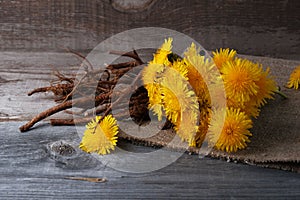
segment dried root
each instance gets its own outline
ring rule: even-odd
[[[126,82],[126,79],[123,83],[129,86],[123,90],[113,94],[113,90],[121,77],[123,77],[127,72],[135,67],[143,64],[143,62],[135,51],[123,53],[124,52],[110,52],[115,54],[124,56],[134,59],[130,61],[116,64],[111,64],[104,69],[98,70],[93,69],[92,65],[81,54],[68,50],[69,52],[73,53],[80,58],[87,61],[88,66],[80,79],[76,79],[75,75],[70,77],[64,75],[57,71],[53,74],[56,76],[57,80],[48,87],[37,88],[28,93],[29,96],[37,93],[46,92],[51,92],[56,96],[55,101],[59,103],[59,104],[40,113],[27,123],[19,128],[21,132],[27,131],[38,122],[52,115],[62,111],[72,114],[74,113],[68,110],[73,107],[75,107],[83,109],[77,114],[81,117],[74,119],[51,119],[50,121],[52,125],[72,125],[80,123],[86,123],[91,120],[94,114],[99,114],[105,116],[111,113],[112,108],[119,108],[123,105],[127,109],[129,104],[129,112],[131,117],[136,123],[141,124],[146,121],[150,120],[148,113],[148,96],[147,91],[144,87],[137,88],[137,85],[141,78],[139,73],[131,82]],[[135,91],[129,100],[126,101],[126,95],[133,90]],[[120,112],[118,116],[122,117],[122,112]],[[113,97],[114,101],[112,102],[113,95],[118,95]]]

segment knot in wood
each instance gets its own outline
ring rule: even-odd
[[[140,12],[150,8],[154,3],[155,5],[156,0],[112,0],[111,3],[111,4],[113,7],[115,9],[119,11],[129,13],[136,12]]]
[[[53,153],[63,156],[71,156],[75,154],[76,152],[76,151],[73,146],[69,144],[64,141],[57,141],[55,142],[50,145],[50,149]]]

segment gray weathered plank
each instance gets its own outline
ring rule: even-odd
[[[69,47],[86,53],[104,39],[119,32],[133,28],[148,26],[155,26],[173,29],[184,33],[194,38],[207,49],[226,47],[236,48],[241,53],[256,55],[269,55],[282,58],[299,59],[300,24],[299,1],[251,1],[231,0],[211,1],[207,0],[196,1],[118,0],[69,0],[61,1],[57,0],[43,1],[29,0],[17,1],[0,1],[0,47],[2,51],[0,57],[0,94],[1,98],[0,117],[0,199],[96,199],[171,198],[184,199],[231,198],[300,199],[300,179],[299,174],[225,162],[206,158],[200,159],[195,155],[184,154],[178,161],[163,169],[145,174],[134,174],[116,171],[104,165],[94,158],[80,151],[77,147],[80,140],[75,129],[68,127],[51,127],[45,123],[41,123],[28,133],[20,134],[17,128],[25,122],[13,122],[9,120],[27,120],[44,109],[54,105],[50,95],[38,95],[27,98],[26,93],[33,88],[48,85],[51,75],[52,67],[68,73],[76,72],[80,62],[70,54],[50,52],[47,51],[63,51],[61,47]],[[279,75],[276,80],[282,85],[286,83],[287,74],[300,62],[256,57],[250,59],[261,61],[272,66],[284,67],[283,76]],[[49,146],[65,141],[75,146],[75,154],[69,157],[55,153]],[[104,183],[92,183],[65,179],[66,176],[106,177],[108,181]],[[153,151],[152,148],[136,146],[120,141],[119,146],[130,151],[144,152]],[[256,130],[263,131],[265,126],[261,123]],[[287,163],[294,166],[299,168],[299,163]],[[19,51],[36,51],[40,53],[21,52],[15,53]],[[297,121],[290,121],[289,125],[297,124]],[[279,163],[267,163],[276,167]],[[290,91],[293,97],[297,98],[296,94]],[[275,119],[280,122],[280,116]],[[265,124],[268,118],[263,118]],[[274,125],[273,130],[278,129]]]
[[[28,97],[27,93],[35,88],[49,86],[51,80],[55,78],[53,75],[53,70],[58,70],[67,75],[76,74],[80,66],[81,62],[76,56],[70,53],[48,52],[9,52],[5,51],[0,53],[0,93],[1,97],[0,120],[28,120],[40,112],[55,105],[51,94],[38,94]],[[272,72],[276,79],[279,85],[283,87],[287,83],[287,78],[291,72],[300,62],[295,60],[286,60],[263,57],[247,56],[245,57],[253,61],[262,63],[265,67],[269,66],[273,68]],[[297,98],[295,91],[283,88],[288,94],[293,96],[293,98]],[[279,70],[282,68],[287,70]]]
[[[51,127],[47,124],[26,133],[19,133],[18,128],[23,122],[0,122],[0,128],[1,132],[0,149],[0,199],[112,199],[157,198],[196,199],[219,198],[233,199],[237,198],[288,199],[296,199],[300,197],[300,174],[256,167],[240,164],[229,163],[222,161],[205,158],[201,160],[198,156],[184,154],[180,159],[163,169],[149,173],[137,174],[119,172],[105,166],[99,161],[77,149],[79,156],[72,157],[56,156],[48,149],[49,144],[63,140],[74,144],[74,148],[78,144],[79,138],[75,129],[68,127]],[[95,183],[65,179],[66,176],[105,177],[108,181],[104,183]],[[136,146],[121,142],[120,147],[132,151],[153,151],[151,148]]]
[[[221,152],[215,151],[211,152],[211,156],[218,157],[226,157],[230,156],[231,159],[241,161],[247,163],[254,163],[265,166],[280,168],[288,170],[299,171],[299,160],[298,153],[299,149],[298,140],[299,121],[296,120],[300,110],[296,109],[298,100],[298,92],[283,87],[287,82],[289,74],[300,62],[296,61],[277,59],[262,57],[246,56],[246,58],[262,63],[265,67],[270,65],[272,74],[276,76],[276,80],[283,90],[291,99],[284,101],[278,95],[275,101],[270,101],[268,105],[264,108],[262,113],[258,120],[255,121],[254,126],[252,130],[253,136],[247,149],[231,155]],[[1,102],[0,112],[1,116],[0,121],[17,120],[29,120],[35,115],[46,109],[55,105],[50,95],[37,94],[29,98],[26,94],[27,92],[37,87],[47,86],[52,78],[51,73],[54,68],[68,74],[76,72],[80,64],[74,55],[65,53],[44,52],[40,53],[36,52],[1,52],[0,57],[0,68],[2,81],[0,86]],[[54,118],[61,117],[71,117],[62,112],[53,116]],[[283,112],[289,120],[282,121],[282,116]]]
[[[1,97],[0,120],[18,120],[23,119],[27,120],[31,118],[36,114],[56,104],[52,100],[52,94],[27,96],[28,92],[35,88],[48,86],[50,85],[50,81],[54,79],[53,71],[58,70],[67,75],[74,73],[75,75],[80,65],[81,61],[76,58],[76,56],[69,53],[56,53],[52,52],[36,53],[32,53],[0,52],[0,91]]]

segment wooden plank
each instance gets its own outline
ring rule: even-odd
[[[164,169],[144,174],[136,174],[120,172],[106,166],[91,156],[80,151],[78,147],[80,139],[75,129],[68,127],[51,127],[45,123],[41,123],[28,133],[20,134],[17,128],[26,122],[12,122],[18,120],[27,120],[44,109],[54,105],[51,94],[27,97],[26,93],[33,88],[48,85],[53,68],[69,74],[76,72],[80,63],[73,55],[65,53],[54,53],[58,51],[63,52],[63,47],[69,47],[86,53],[104,39],[118,32],[138,27],[155,26],[173,29],[184,33],[196,39],[207,49],[214,49],[220,47],[229,47],[238,49],[240,53],[246,53],[256,55],[269,55],[282,58],[299,59],[300,37],[299,1],[251,1],[231,0],[211,1],[207,0],[195,1],[117,0],[106,1],[94,0],[69,0],[61,1],[57,0],[43,1],[29,0],[0,1],[0,80],[0,136],[0,199],[103,199],[163,198],[192,199],[206,198],[247,198],[300,199],[300,178],[299,174],[232,163],[207,158],[201,159],[197,156],[184,154],[179,160]],[[252,60],[283,69],[276,71],[277,80],[280,85],[284,85],[289,72],[300,62],[258,57],[248,57]],[[286,134],[297,133],[299,109],[294,109],[283,113],[292,115],[294,120],[283,122],[292,129]],[[272,147],[286,151],[277,143],[268,148],[269,154],[265,154],[263,147],[254,142],[260,139],[255,137],[249,148],[256,148],[264,158],[272,158]],[[289,103],[278,107],[271,131],[278,132],[284,131],[280,114]],[[134,145],[120,140],[119,146],[130,151],[141,152],[153,151],[153,149]],[[273,167],[284,166],[299,169],[299,164],[288,159],[286,164],[282,160],[260,164]],[[96,183],[65,179],[78,176],[106,178],[108,182]],[[74,150],[65,151],[63,156],[60,149],[50,148],[62,142],[72,145]],[[289,142],[294,150],[298,148],[296,139],[284,140],[284,136],[272,135],[276,140]],[[259,124],[255,130],[264,134],[266,143],[269,133],[264,124]],[[284,89],[293,99],[299,99],[294,91]],[[267,113],[260,121],[268,123],[268,118],[275,113]],[[271,106],[279,105],[274,101]],[[272,108],[266,107],[266,112]],[[61,113],[60,117],[67,116]]]
[[[220,160],[215,160],[207,158],[201,159],[197,156],[184,154],[178,161],[163,169],[154,172],[143,174],[135,174],[115,171],[92,157],[82,152],[77,148],[80,139],[75,129],[71,127],[52,127],[45,123],[41,123],[28,133],[20,133],[17,128],[26,122],[5,122],[0,123],[0,133],[1,137],[0,144],[0,199],[93,199],[102,198],[106,199],[160,198],[196,199],[201,198],[239,198],[246,197],[251,198],[299,198],[300,179],[299,174],[255,167],[241,164],[228,163]],[[1,83],[1,112],[7,111],[6,118],[22,115],[19,120],[25,119],[53,104],[49,96],[39,95],[27,98],[25,93],[34,87],[48,85],[48,80],[51,76],[51,68],[54,66],[67,73],[75,72],[79,62],[71,54],[51,53],[28,53],[2,52],[0,57]],[[67,156],[58,154],[48,147],[61,142],[65,142],[73,146],[78,153]],[[257,57],[250,57],[268,65],[283,66],[290,69],[299,62]],[[109,181],[103,183],[95,183],[64,179],[75,176],[105,178]],[[130,151],[141,152],[153,151],[152,148],[137,146],[121,141],[119,147]],[[280,78],[278,81],[282,84],[286,81]],[[5,100],[11,98],[10,104]]]
[[[299,171],[299,157],[297,156],[299,151],[299,136],[298,132],[299,128],[299,124],[296,119],[300,111],[297,107],[299,100],[297,91],[291,90],[284,87],[288,79],[289,74],[295,66],[299,65],[300,61],[294,61],[278,59],[273,59],[264,57],[244,56],[254,61],[262,63],[264,67],[270,66],[272,74],[276,76],[276,81],[282,88],[283,92],[287,94],[291,99],[284,101],[278,96],[275,101],[270,101],[268,105],[264,108],[258,120],[255,120],[254,127],[251,131],[253,135],[251,142],[246,150],[229,155],[223,152],[215,151],[211,152],[210,156],[217,157],[226,158],[251,164],[255,163],[260,165],[279,168],[296,171]],[[26,96],[27,92],[37,87],[48,86],[51,79],[51,70],[58,69],[67,74],[76,73],[80,62],[72,54],[47,52],[40,53],[8,52],[2,52],[0,55],[0,67],[2,82],[0,86],[1,104],[0,110],[1,116],[0,120],[4,121],[13,120],[29,120],[37,114],[55,105],[51,95],[41,95],[37,94],[31,97]],[[158,145],[161,140],[148,138],[146,142],[152,145]],[[60,117],[69,118],[73,116],[71,116],[62,112],[52,117],[55,118]],[[284,113],[287,120],[282,121],[282,114]],[[131,137],[128,138],[132,141],[136,140]]]
[[[51,94],[38,94],[28,97],[27,93],[35,88],[49,86],[50,81],[54,79],[53,71],[58,70],[67,75],[76,74],[80,66],[81,62],[75,55],[69,53],[41,52],[9,52],[0,52],[0,93],[1,97],[0,120],[26,120],[30,119],[35,115],[42,111],[55,105]],[[251,56],[245,56],[252,61],[262,63],[265,67],[269,66],[273,68],[272,72],[275,76],[278,83],[288,95],[294,96],[297,94],[292,90],[288,90],[283,87],[286,83],[290,72],[292,71],[294,67],[300,64],[300,61],[285,60]],[[280,70],[281,68],[287,70]]]
[[[51,81],[56,77],[53,74],[54,70],[58,70],[67,75],[75,74],[80,65],[81,61],[76,58],[76,56],[68,53],[57,53],[51,52],[35,53],[0,52],[0,75],[1,79],[0,84],[1,104],[0,113],[0,120],[18,120],[25,119],[27,120],[31,118],[36,114],[54,105],[53,96],[52,94],[27,96],[28,92],[35,88],[49,86]]]
[[[221,0],[217,1],[203,0],[199,1],[191,0],[186,1],[176,0],[159,1],[155,0],[134,1],[130,0],[115,0],[111,1],[105,0],[53,0],[47,1],[25,0],[17,0],[13,1],[0,1],[0,27],[1,33],[0,50],[61,51],[61,47],[69,47],[81,51],[88,51],[105,39],[117,33],[134,28],[145,27],[163,27],[179,31],[190,36],[195,39],[207,49],[211,50],[222,47],[229,47],[238,49],[241,54],[258,55],[292,59],[299,59],[300,42],[300,16],[299,12],[300,2],[293,0],[252,1],[236,0]]]
[[[19,133],[18,128],[23,122],[0,122],[0,129],[0,199],[7,199],[119,199],[164,198],[185,199],[232,198],[295,199],[300,198],[300,174],[231,163],[205,158],[200,158],[195,155],[184,154],[180,159],[163,169],[149,173],[137,174],[116,171],[106,166],[91,156],[80,151],[77,147],[79,138],[75,129],[68,127],[53,127],[45,125],[25,133]],[[74,146],[77,153],[72,156],[58,154],[50,150],[49,146],[55,142],[65,141]],[[108,182],[98,183],[64,179],[71,176],[77,176],[106,178]],[[129,151],[143,152],[154,150],[146,147],[136,146],[121,141],[120,147]]]

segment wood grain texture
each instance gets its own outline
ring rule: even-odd
[[[79,136],[74,128],[67,127],[52,127],[48,125],[44,125],[29,132],[20,134],[17,128],[24,122],[0,122],[0,129],[0,199],[7,199],[132,199],[162,198],[187,199],[234,199],[238,198],[287,199],[296,199],[300,197],[300,174],[231,163],[206,158],[202,159],[195,155],[189,155],[185,154],[175,162],[163,169],[149,173],[139,174],[120,172],[106,166],[91,156],[82,152],[78,148]],[[75,153],[68,155],[62,155],[52,151],[50,146],[62,141],[71,145],[75,148]],[[129,151],[142,152],[154,151],[152,148],[137,146],[121,141],[119,146]],[[68,179],[64,177],[95,177],[108,179],[103,183],[95,183]]]
[[[36,87],[47,86],[52,78],[53,68],[68,74],[76,72],[81,62],[74,56],[63,51],[66,46],[81,52],[87,53],[103,40],[117,33],[133,28],[154,26],[173,29],[184,33],[192,37],[209,50],[221,47],[235,48],[241,53],[299,60],[300,44],[300,2],[296,0],[265,1],[223,0],[214,1],[206,0],[197,1],[191,0],[186,1],[174,0],[161,1],[155,0],[49,0],[45,1],[27,0],[2,1],[0,3],[0,117],[0,199],[139,199],[143,198],[207,199],[261,198],[266,199],[300,199],[300,174],[233,163],[207,158],[201,159],[197,156],[184,154],[180,159],[164,169],[145,174],[134,174],[117,171],[108,167],[93,157],[82,152],[78,147],[80,140],[76,130],[71,127],[52,127],[44,122],[38,124],[30,132],[21,134],[17,128],[38,113],[54,105],[51,94],[27,97],[26,93]],[[284,110],[289,103],[283,104],[278,98],[263,110],[264,114],[255,125],[255,131],[263,135],[263,142],[268,142],[269,133],[285,133],[286,127],[290,128],[286,135],[299,133],[299,104],[292,104],[296,109]],[[266,161],[274,156],[273,147],[285,152],[284,146],[290,143],[293,150],[297,153],[299,139],[287,138],[282,135],[270,135],[277,143],[268,143],[267,153],[264,147],[256,143],[261,138],[253,137],[250,146],[250,153],[241,152],[235,157],[229,157],[218,152],[216,156],[235,162],[241,161],[251,164],[244,156],[253,159],[256,154],[261,159],[256,165],[288,169],[299,169],[299,164],[289,152],[287,158],[271,162]],[[276,72],[276,80],[283,86],[290,71],[300,62],[248,56],[252,60],[283,69]],[[133,145],[120,139],[119,147],[134,152],[153,152],[153,148]],[[103,183],[96,183],[66,179],[66,177],[95,177],[108,179]],[[299,92],[283,90],[299,102]],[[292,120],[282,121],[282,113],[292,116]],[[53,117],[69,117],[65,114],[61,113]],[[268,111],[279,105],[278,109],[273,113]],[[258,154],[251,153],[251,148],[257,149]],[[281,140],[287,143],[282,145]],[[274,117],[270,122],[269,117]]]
[[[54,105],[53,97],[50,93],[42,95],[35,95],[31,97],[27,96],[28,92],[37,87],[48,86],[54,78],[53,71],[58,70],[68,75],[76,73],[81,62],[74,55],[66,53],[56,53],[52,52],[38,53],[26,53],[4,52],[0,52],[0,75],[1,79],[0,86],[1,101],[0,116],[0,120],[20,120],[22,119],[27,120],[33,117],[37,113],[42,111]]]
[[[298,91],[291,90],[284,87],[292,70],[300,63],[299,61],[294,61],[251,56],[243,56],[253,61],[262,63],[264,67],[270,66],[272,74],[275,76],[278,84],[290,99],[284,100],[277,96],[275,100],[269,102],[263,109],[259,117],[254,123],[254,127],[251,131],[253,134],[249,147],[245,150],[232,154],[216,151],[211,152],[210,156],[216,157],[227,158],[246,163],[263,165],[271,167],[276,167],[275,162],[279,163],[278,168],[296,171],[300,171],[299,162],[299,120],[296,120],[300,113]],[[0,86],[1,102],[2,105],[0,109],[1,116],[0,120],[4,121],[15,120],[29,120],[34,116],[43,111],[55,105],[52,98],[51,94],[45,95],[37,94],[28,98],[27,92],[37,87],[43,87],[48,85],[53,76],[51,78],[51,71],[54,67],[67,74],[75,73],[78,70],[80,61],[72,54],[47,52],[39,53],[24,53],[2,52],[0,55],[1,77],[3,82]],[[133,136],[123,135],[119,135],[128,140],[151,146],[160,146],[166,144],[165,139],[165,134],[158,134],[154,137],[150,137],[144,140],[136,137],[132,132]],[[70,118],[71,116],[61,112],[51,118]],[[186,149],[185,145],[176,145],[171,148]]]
[[[50,0],[46,1],[26,0],[17,0],[13,1],[0,1],[0,50],[61,51],[61,47],[69,47],[86,53],[106,38],[123,31],[134,28],[154,26],[173,29],[188,35],[197,40],[204,48],[211,50],[222,47],[236,48],[241,54],[259,55],[292,59],[299,59],[300,45],[300,1],[294,0],[249,1],[241,0],[220,0],[216,1],[204,0],[199,1],[193,0],[182,1],[178,0],[155,1],[147,0],[143,1],[123,0],[110,1],[106,0]]]

